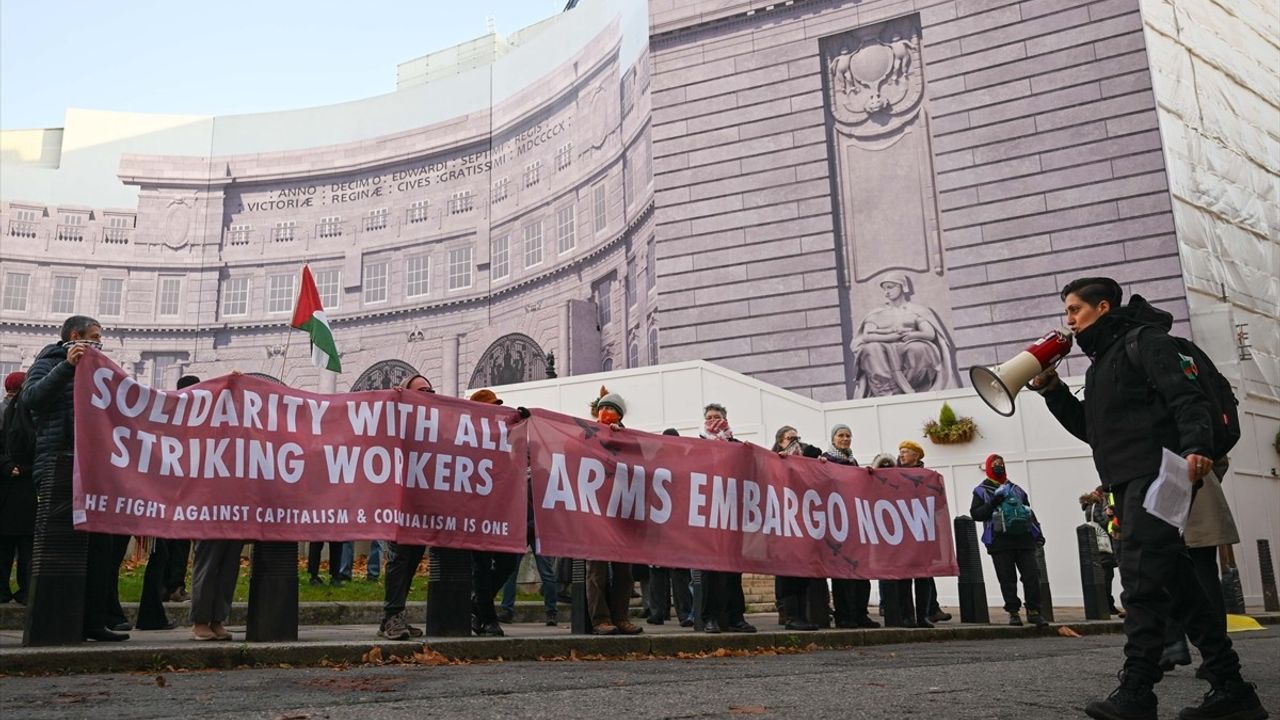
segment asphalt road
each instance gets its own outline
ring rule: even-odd
[[[877,646],[854,650],[720,658],[614,661],[500,662],[466,665],[394,665],[299,669],[282,668],[51,677],[0,677],[0,715],[4,720],[88,718],[260,718],[286,720],[425,718],[722,718],[757,717],[840,718],[1007,718],[1021,720],[1084,717],[1081,708],[1088,697],[1106,694],[1115,686],[1122,636],[1100,636]],[[1271,712],[1280,712],[1280,629],[1232,635],[1251,679]],[[1208,686],[1182,667],[1158,686],[1162,718],[1174,718],[1182,706],[1196,702]]]

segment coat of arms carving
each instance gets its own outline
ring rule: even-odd
[[[829,74],[831,111],[837,130],[844,134],[861,138],[869,138],[892,132],[914,118],[922,105],[924,84],[921,70],[921,44],[918,17],[912,16],[851,32],[840,39],[826,59]]]

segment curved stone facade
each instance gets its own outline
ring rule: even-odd
[[[346,391],[369,366],[395,358],[428,376],[444,392],[456,393],[474,379],[510,382],[546,378],[548,356],[564,374],[646,364],[654,355],[653,214],[647,51],[625,63],[621,56],[624,30],[614,18],[560,53],[543,76],[487,106],[412,130],[312,148],[223,155],[123,154],[118,158],[117,182],[137,189],[136,208],[49,205],[23,200],[23,188],[6,187],[0,214],[4,235],[0,360],[26,366],[70,313],[94,314],[107,328],[109,351],[140,379],[171,387],[180,374],[216,375],[233,369],[266,373],[296,387]],[[311,368],[305,335],[288,329],[302,261],[311,265],[345,366],[338,378]],[[514,333],[526,338],[543,362],[477,372],[477,364],[495,342]],[[505,66],[496,63],[488,73],[472,72],[496,94]],[[207,147],[223,145],[215,118]]]

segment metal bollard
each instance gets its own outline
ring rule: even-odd
[[[1078,526],[1076,530],[1078,546],[1081,578],[1086,620],[1106,620],[1110,619],[1109,606],[1110,589],[1105,584],[1105,574],[1101,565],[1094,525],[1086,522]]]
[[[1035,554],[1037,567],[1040,577],[1040,615],[1049,622],[1055,622],[1053,603],[1044,550],[1042,545],[1037,545]]]
[[[691,585],[691,600],[694,625],[694,630],[701,633],[704,629],[703,609],[705,600],[704,593],[703,571],[694,569],[690,569]]]
[[[255,542],[252,550],[246,631],[246,642],[297,641],[299,627],[298,544],[294,542]]]
[[[572,634],[591,634],[593,629],[587,599],[586,581],[587,569],[587,561],[583,559],[573,559],[571,566],[571,620],[570,625]]]
[[[33,559],[22,641],[23,646],[48,646],[83,642],[83,627],[87,564],[87,534],[74,530],[72,520],[72,455],[63,453],[54,460],[52,470],[41,478],[34,536]]]
[[[472,558],[469,550],[433,547],[429,549],[429,581],[427,595],[425,635],[435,637],[467,637],[471,635],[472,615]]]
[[[989,607],[988,607],[978,539],[975,522],[967,516],[957,516],[953,522],[957,561],[959,570],[958,583],[960,614],[962,623],[990,623]],[[892,605],[885,603],[886,623]]]
[[[1257,544],[1263,591],[1264,609],[1268,612],[1275,612],[1280,611],[1280,597],[1277,593],[1276,578],[1268,539],[1258,539]]]

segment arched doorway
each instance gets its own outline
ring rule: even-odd
[[[488,347],[476,365],[470,380],[469,387],[474,388],[512,384],[547,378],[547,362],[546,355],[537,343],[529,336],[519,333],[511,333],[500,338]]]
[[[415,368],[402,360],[390,359],[376,362],[364,371],[352,385],[351,392],[357,392],[369,390],[388,389],[402,384],[419,372]]]

